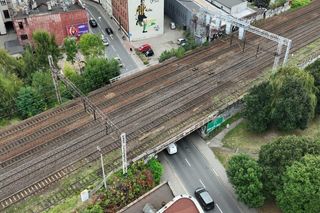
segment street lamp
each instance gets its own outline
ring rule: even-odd
[[[103,176],[103,181],[105,189],[107,189],[106,178],[104,169],[103,156],[101,150],[101,149],[98,145],[97,148],[98,152],[99,150],[101,160],[101,164]]]

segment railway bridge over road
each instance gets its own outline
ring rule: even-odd
[[[272,66],[274,56],[277,46],[272,42],[247,32],[246,39],[246,47],[244,53],[240,44],[234,40],[231,45],[228,39],[223,39],[207,47],[198,49],[182,58],[173,60],[151,67],[144,71],[128,77],[104,88],[98,90],[89,95],[90,100],[102,110],[119,129],[127,134],[127,148],[129,161],[145,154],[150,150],[155,151],[161,149],[161,144],[177,140],[212,119],[228,106],[240,98],[253,84],[264,76]],[[100,145],[102,153],[106,154],[114,150],[119,150],[120,140],[118,133],[114,130],[106,135],[104,126],[100,124],[99,119],[95,120],[84,111],[81,100],[77,99],[0,131],[0,211],[5,208],[41,190],[74,171],[85,167],[90,162],[95,161],[100,157],[96,147]],[[320,37],[320,1],[314,1],[311,5],[299,10],[272,18],[258,27],[292,40],[292,51],[294,52]],[[121,156],[105,164],[113,166]],[[260,50],[257,55],[257,46]]]

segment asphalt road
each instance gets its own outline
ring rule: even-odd
[[[94,18],[98,24],[98,27],[92,28],[89,24],[90,28],[90,31],[95,34],[103,34],[107,39],[110,45],[106,47],[106,54],[107,58],[111,58],[118,57],[120,58],[122,63],[125,66],[121,69],[121,73],[123,73],[128,72],[137,68],[137,66],[133,59],[132,59],[130,54],[126,51],[120,39],[122,39],[121,36],[121,32],[118,32],[118,28],[115,28],[113,23],[111,24],[110,24],[112,20],[110,18],[108,15],[102,16],[100,12],[93,6],[89,4],[85,4],[85,8],[86,8],[90,16]],[[113,36],[110,36],[106,34],[105,28],[110,27],[110,25],[113,31]]]
[[[215,170],[210,168],[207,161],[204,157],[192,143],[188,141],[188,138],[185,138],[177,143],[178,151],[176,154],[166,156],[169,162],[182,182],[185,188],[190,195],[194,196],[195,189],[199,187],[203,187],[207,189],[209,193],[212,197],[216,204],[215,209],[208,212],[212,212],[235,213],[241,212],[238,205],[224,187],[218,177]]]

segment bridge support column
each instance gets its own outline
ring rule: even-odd
[[[239,37],[238,35],[239,40],[243,40],[245,37],[245,32],[244,28],[240,27],[239,30]]]
[[[228,36],[231,32],[231,30],[232,26],[231,23],[228,23],[227,21],[225,31]]]
[[[283,45],[281,42],[279,42],[277,48],[277,52],[275,53],[275,57],[274,61],[273,68],[272,67],[273,73],[275,71],[279,64],[281,54]]]

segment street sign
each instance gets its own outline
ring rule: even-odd
[[[223,117],[219,117],[215,119],[214,120],[207,123],[207,127],[206,131],[207,135],[209,133],[219,126],[224,122],[224,118]]]

